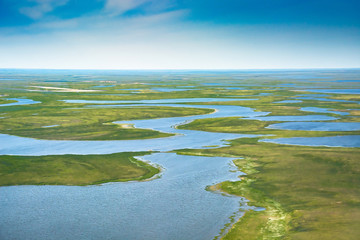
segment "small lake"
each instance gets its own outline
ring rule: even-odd
[[[360,147],[360,135],[350,135],[348,136],[343,136],[321,137],[299,137],[289,138],[267,139],[263,139],[259,141],[261,142],[267,142],[279,144],[295,145],[308,146],[317,146],[338,147]]]
[[[99,85],[97,86],[92,86],[95,88],[105,88],[110,87],[114,87],[117,85]]]
[[[341,115],[349,115],[349,113],[347,112],[335,111],[324,108],[312,107],[304,107],[299,109],[302,111],[310,112],[325,113],[331,113]]]
[[[176,98],[174,99],[166,99],[144,100],[140,100],[134,101],[128,100],[118,101],[108,100],[110,101],[102,100],[63,100],[64,102],[69,103],[93,104],[157,104],[178,103],[186,103],[207,102],[214,102],[235,101],[243,101],[258,100],[256,99],[251,99],[229,98]]]
[[[16,101],[16,102],[4,104],[0,104],[0,107],[8,106],[25,105],[41,103],[42,102],[31,100],[32,99],[16,98],[8,98],[5,100],[12,100]]]
[[[284,101],[279,101],[273,103],[300,103],[303,101],[299,100],[282,100]]]
[[[194,90],[192,89],[188,89],[188,88],[186,89],[182,88],[184,89],[180,88],[151,88],[150,90],[156,91],[159,92],[170,92],[183,91]]]
[[[359,131],[360,129],[360,123],[356,122],[284,122],[286,123],[281,123],[273,124],[267,127],[267,128],[274,129],[295,130],[316,131]]]
[[[329,116],[323,115],[302,115],[298,116],[269,116],[251,117],[250,119],[265,121],[287,121],[285,122],[294,121],[298,121],[296,122],[303,121],[323,121],[336,120],[337,118]]]

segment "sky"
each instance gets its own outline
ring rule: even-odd
[[[360,68],[360,0],[354,0],[0,0],[0,68],[81,69],[276,69],[319,68]]]

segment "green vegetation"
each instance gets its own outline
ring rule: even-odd
[[[331,99],[349,100],[350,101],[360,101],[360,97],[359,95],[351,94],[344,94],[340,95],[336,95],[331,97]]]
[[[5,104],[17,102],[15,100],[11,100],[3,99],[0,98],[0,105]]]
[[[0,186],[19,185],[86,185],[99,184],[109,182],[113,182],[150,179],[161,170],[136,159],[133,157],[148,154],[150,152],[138,152],[126,153],[121,153],[102,155],[59,155],[37,156],[10,156],[4,155],[0,156]]]
[[[42,139],[63,140],[115,140],[142,139],[172,136],[174,134],[164,133],[148,129],[124,128],[123,126],[113,123],[113,121],[171,117],[205,114],[212,112],[214,110],[208,109],[180,108],[164,107],[154,107],[92,108],[67,108],[32,105],[24,106],[16,106],[8,107],[9,111],[5,118],[0,119],[0,133],[10,134],[18,136]]]

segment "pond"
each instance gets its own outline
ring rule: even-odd
[[[265,139],[259,140],[262,142],[267,142],[279,144],[295,145],[308,146],[317,146],[338,147],[360,147],[360,135],[350,135],[348,136],[343,136],[321,137],[301,137],[287,138],[269,139]]]
[[[274,129],[295,130],[316,131],[356,131],[360,130],[360,123],[356,122],[284,122],[286,123],[281,123],[273,124],[267,127],[267,128]]]
[[[25,105],[41,103],[42,102],[31,100],[33,99],[17,98],[8,98],[5,100],[12,100],[16,101],[16,102],[4,104],[0,104],[0,107],[8,106]]]
[[[349,115],[349,113],[347,112],[335,111],[326,109],[326,108],[310,107],[304,107],[299,109],[302,111],[312,112],[323,113],[331,113],[341,115]]]

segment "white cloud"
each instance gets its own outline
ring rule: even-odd
[[[143,10],[154,13],[163,11],[167,10],[171,7],[176,5],[174,0],[107,0],[105,7],[105,12],[111,16],[121,15],[122,14],[130,10],[132,10],[139,7],[144,7]]]
[[[33,19],[38,19],[42,18],[45,14],[50,12],[57,8],[57,7],[65,5],[69,0],[31,0],[29,1],[35,3],[35,6],[29,7],[24,7],[19,9],[20,13],[21,13]]]
[[[133,9],[145,3],[151,1],[149,0],[108,0],[106,3],[105,7],[105,11],[111,15],[120,15],[125,12],[129,10]]]

